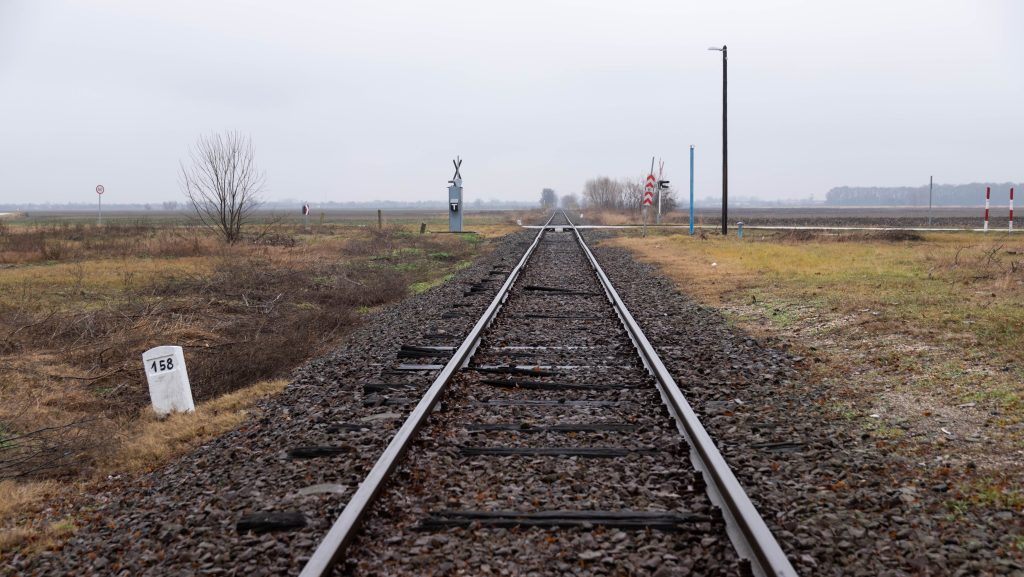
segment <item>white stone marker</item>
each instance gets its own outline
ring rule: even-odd
[[[151,349],[143,353],[144,368],[147,376],[149,389],[154,410],[159,416],[165,416],[173,412],[194,412],[195,409],[183,355],[183,349],[179,346],[159,346]]]

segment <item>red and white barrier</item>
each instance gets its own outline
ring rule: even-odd
[[[990,187],[986,187],[985,209],[984,214],[984,224],[983,231],[987,232],[989,228],[990,197]]]
[[[1014,192],[1014,188],[1011,187],[1010,191],[1009,202],[1009,220],[1008,231],[1012,233],[1013,227],[1013,210]]]

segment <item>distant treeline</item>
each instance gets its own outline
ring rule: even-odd
[[[916,187],[835,187],[827,192],[825,204],[831,206],[927,206],[929,202],[929,185]],[[934,184],[931,203],[935,206],[984,206],[986,187],[991,187],[992,204],[997,205],[1008,203],[1009,191],[1012,186],[1019,192],[1022,188],[1021,183],[972,183],[959,185],[941,184]]]

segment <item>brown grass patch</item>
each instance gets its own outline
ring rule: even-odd
[[[69,482],[89,478],[97,466],[108,467],[117,442],[135,433],[134,424],[150,403],[139,356],[154,345],[177,344],[184,347],[194,397],[199,404],[260,382],[279,380],[300,364],[328,350],[358,322],[365,311],[433,286],[488,248],[479,235],[420,235],[417,227],[393,225],[377,228],[333,226],[309,234],[291,227],[271,232],[252,230],[248,242],[227,248],[189,228],[149,224],[133,226],[50,225],[7,226],[0,234],[0,259],[7,259],[0,280],[0,479],[58,478]],[[152,451],[139,445],[130,450],[141,463]],[[40,247],[59,244],[61,255],[42,255]]]
[[[107,474],[137,474],[153,468],[242,423],[258,399],[279,392],[292,369],[330,349],[371,309],[437,285],[489,247],[482,235],[421,235],[417,225],[388,225],[381,229],[330,224],[305,231],[299,227],[247,230],[246,242],[227,248],[198,229],[152,222],[105,225],[50,223],[25,225],[6,221],[0,231],[0,507],[0,551],[13,548],[29,553],[52,546],[74,530],[74,520],[55,517],[53,511],[71,511]],[[151,411],[140,355],[150,347],[168,344],[183,345],[197,412],[158,420]],[[512,228],[503,214],[487,220],[493,231]]]
[[[182,454],[238,426],[252,413],[254,407],[260,400],[280,393],[287,384],[287,380],[264,381],[224,395],[207,402],[198,404],[194,413],[177,413],[160,420],[151,409],[143,409],[137,419],[120,432],[114,452],[100,459],[98,470],[100,475],[134,473],[149,471],[159,467],[174,457]]]
[[[74,533],[76,527],[71,519],[65,519],[54,521],[48,521],[34,517],[42,512],[51,500],[57,497],[64,488],[58,483],[50,481],[24,483],[8,480],[0,482],[0,561],[6,552],[15,550],[27,553],[31,553],[53,548],[63,539]]]
[[[260,401],[281,392],[287,384],[287,380],[280,379],[255,384],[198,405],[192,414],[174,414],[160,420],[149,408],[140,410],[138,418],[123,424],[122,428],[110,431],[113,438],[104,445],[106,449],[99,458],[91,482],[99,482],[109,475],[132,475],[157,469],[170,460],[242,424],[253,412]],[[30,481],[0,480],[0,560],[5,551],[18,551],[29,554],[54,548],[75,531],[75,520],[70,518],[48,520],[42,512],[55,500],[74,500],[83,492],[91,491],[91,483],[62,483],[52,480]]]
[[[923,460],[953,452],[977,464],[980,471],[1021,474],[1019,451],[1024,441],[1024,315],[1018,299],[1024,287],[1024,237],[962,233],[928,233],[920,237],[863,235],[838,238],[802,238],[795,242],[791,235],[752,234],[743,240],[713,236],[704,241],[680,235],[613,239],[609,243],[631,249],[640,259],[655,264],[692,297],[721,308],[730,322],[753,334],[789,341],[803,358],[808,378],[821,384],[823,395],[835,416],[880,437],[894,439],[893,447]]]

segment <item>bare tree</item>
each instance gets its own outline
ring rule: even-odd
[[[619,207],[621,201],[622,189],[622,184],[607,177],[599,177],[587,181],[584,186],[584,190],[583,195],[589,206],[601,209],[615,209]]]
[[[540,204],[543,209],[551,209],[558,205],[558,196],[554,190],[549,188],[543,188]]]
[[[569,193],[561,196],[560,200],[560,204],[563,209],[574,211],[579,209],[579,203],[578,196],[574,193]]]
[[[259,195],[264,187],[265,175],[256,166],[254,159],[254,149],[250,138],[234,131],[200,137],[194,147],[190,150],[191,166],[187,167],[181,162],[180,186],[188,199],[197,217],[203,225],[214,230],[230,245],[241,239],[241,228],[260,203]]]
[[[645,176],[633,178],[625,178],[621,180],[622,192],[622,204],[623,208],[636,212],[642,209],[644,193]]]

